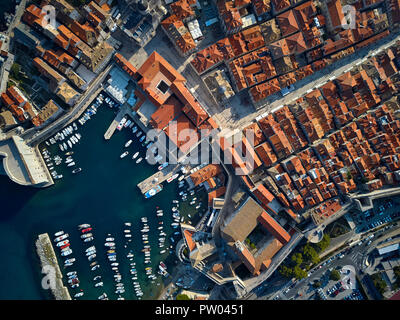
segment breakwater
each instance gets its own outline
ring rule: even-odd
[[[36,250],[41,262],[42,269],[47,271],[52,270],[55,272],[49,272],[46,276],[50,277],[54,275],[54,279],[49,279],[49,289],[56,300],[71,300],[71,298],[67,287],[64,286],[62,279],[63,276],[59,267],[55,253],[50,239],[47,233],[39,235],[36,241]]]

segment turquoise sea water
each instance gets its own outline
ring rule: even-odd
[[[141,286],[145,294],[143,298],[153,299],[159,288],[156,283],[161,281],[161,275],[153,285],[144,274],[144,259],[140,217],[147,216],[150,228],[149,241],[152,246],[151,254],[153,273],[157,273],[159,260],[163,260],[171,271],[176,259],[175,254],[169,254],[170,236],[179,229],[170,228],[172,220],[171,211],[173,199],[177,199],[178,187],[176,181],[164,185],[163,191],[149,199],[145,199],[137,187],[137,183],[157,171],[157,167],[149,165],[144,159],[139,165],[132,159],[132,155],[138,150],[144,158],[145,151],[129,128],[115,132],[112,138],[106,142],[103,136],[116,113],[104,104],[98,110],[97,114],[83,126],[77,123],[82,137],[79,144],[74,145],[72,158],[83,171],[75,175],[63,164],[55,168],[65,177],[56,181],[55,185],[45,189],[28,188],[14,184],[5,176],[0,176],[0,251],[2,255],[0,266],[0,299],[43,299],[49,297],[49,293],[41,288],[40,284],[42,276],[34,244],[38,234],[48,232],[52,240],[55,232],[62,230],[68,233],[73,253],[70,257],[74,257],[78,260],[67,271],[76,270],[81,283],[80,287],[71,293],[83,288],[85,295],[80,299],[96,299],[102,292],[106,292],[110,299],[115,299],[113,273],[109,262],[106,258],[105,239],[110,232],[115,239],[117,260],[126,292],[122,295],[127,299],[135,299],[129,267],[129,260],[125,257],[129,249],[133,249]],[[97,253],[97,260],[102,267],[96,271],[91,271],[84,252],[89,245],[96,245]],[[89,223],[93,228],[94,241],[84,244],[79,237],[78,224]],[[167,234],[165,248],[167,252],[160,257],[158,243],[158,228],[160,219],[164,220],[164,230]],[[124,222],[132,222],[132,241],[125,250]],[[104,288],[94,288],[92,278],[98,274],[103,276]],[[50,147],[42,144],[54,154],[62,154],[57,144]],[[194,209],[186,204],[182,205],[179,211],[193,214]],[[165,211],[162,218],[156,216],[157,205]],[[125,150],[129,150],[129,155],[120,160],[120,154]],[[135,140],[128,148],[124,148],[124,143],[130,139]],[[175,239],[179,240],[180,235],[176,235]],[[59,259],[59,250],[55,249]]]

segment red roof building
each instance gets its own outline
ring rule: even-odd
[[[293,10],[289,10],[277,16],[276,19],[277,20],[283,37],[285,37],[294,33],[300,30],[296,20],[295,15]]]
[[[288,243],[289,242],[291,237],[283,227],[273,218],[267,213],[265,211],[259,216],[258,220],[276,239],[284,245]]]

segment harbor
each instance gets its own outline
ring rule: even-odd
[[[5,205],[0,223],[0,234],[8,240],[0,243],[0,248],[10,258],[0,266],[0,272],[9,275],[0,291],[0,295],[20,299],[38,299],[49,298],[49,291],[41,288],[42,273],[33,240],[40,234],[46,233],[54,235],[62,230],[69,235],[64,250],[71,246],[73,253],[69,256],[61,256],[61,247],[54,247],[64,284],[69,287],[68,281],[77,276],[80,282],[78,288],[68,288],[72,299],[98,299],[104,292],[108,299],[156,299],[168,280],[159,267],[161,261],[168,271],[172,271],[178,260],[175,253],[175,246],[182,237],[176,220],[188,220],[207,205],[207,199],[199,200],[190,206],[192,196],[188,196],[183,202],[178,194],[183,190],[178,179],[169,183],[165,182],[162,191],[149,199],[145,198],[137,185],[154,174],[171,173],[176,166],[168,166],[159,171],[157,165],[149,165],[144,159],[147,149],[137,136],[140,129],[133,133],[134,126],[127,126],[115,131],[111,139],[105,141],[104,134],[119,110],[104,103],[98,105],[96,112],[89,107],[75,122],[76,130],[73,122],[57,133],[67,133],[63,140],[58,140],[53,145],[49,141],[56,133],[38,147],[46,165],[53,165],[58,177],[50,188],[38,189],[27,188],[14,183],[5,176],[0,176],[0,183],[4,191],[0,196]],[[82,232],[76,227],[86,223],[91,224],[93,241],[86,243],[81,238]],[[108,252],[113,249],[104,247],[106,238],[114,238],[117,261],[109,261]],[[67,141],[79,133],[82,139],[69,147]],[[66,268],[61,268],[67,258],[75,258],[73,265]],[[143,216],[147,218],[148,232],[141,232]],[[115,294],[122,291],[122,285],[116,286],[119,272],[125,293]],[[172,214],[172,208],[177,207],[175,199],[179,199],[179,213]],[[92,272],[90,264],[96,262],[101,267]],[[68,146],[67,150],[60,151],[60,143]],[[88,262],[88,252],[97,256]],[[80,167],[82,172],[74,174],[73,169]],[[200,210],[195,209],[201,200],[203,204]],[[120,158],[123,152],[129,152],[128,156]],[[12,249],[7,245],[11,240],[14,244]],[[22,293],[17,287],[27,288]],[[74,161],[74,166],[67,166]]]

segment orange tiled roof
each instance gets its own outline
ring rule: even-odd
[[[223,171],[220,165],[214,164],[210,164],[193,173],[190,176],[195,186],[197,186],[211,178],[216,176]]]
[[[88,15],[88,21],[94,25],[96,27],[103,21],[92,12],[91,11]]]
[[[184,233],[184,238],[185,236],[186,243],[190,251],[193,251],[196,247],[196,245],[192,238],[194,234],[194,232],[186,229],[183,233]]]
[[[276,12],[279,12],[290,7],[290,0],[271,0],[271,1],[273,4],[274,8]]]
[[[255,149],[256,152],[266,167],[268,167],[277,161],[278,159],[269,143],[267,141],[257,146]]]
[[[147,93],[149,97],[152,102],[159,106],[165,102],[168,97],[163,96],[156,87],[158,83],[162,79],[169,82],[171,87],[172,84],[183,83],[187,80],[171,66],[164,58],[154,51],[137,71],[138,79],[139,77],[138,83],[141,88]]]
[[[25,101],[17,91],[15,86],[12,86],[6,89],[8,90],[6,91],[8,95],[17,105],[17,106],[21,106]]]
[[[261,203],[264,209],[266,210],[266,207],[267,209],[269,203],[273,201],[275,198],[273,194],[262,184],[261,184],[256,188],[258,189],[253,190],[253,193]]]
[[[273,94],[281,90],[280,85],[278,79],[275,78],[270,80],[266,82],[255,86],[250,89],[249,91],[252,97],[256,102],[261,100],[267,97],[268,96]]]
[[[276,18],[279,24],[280,29],[283,36],[284,37],[285,37],[300,30],[295,17],[294,12],[293,10],[289,10],[277,16]]]
[[[248,138],[244,137],[242,139],[242,152],[244,156],[245,156],[247,161],[251,161],[254,167],[255,168],[260,167],[262,163],[260,159],[256,153],[255,154],[254,148],[247,139]]]
[[[116,53],[114,57],[115,60],[120,67],[125,71],[133,78],[135,78],[136,74],[137,71],[135,67],[119,53]]]
[[[6,92],[3,92],[1,95],[1,97],[3,104],[7,107],[11,106],[13,104],[13,100],[10,98]]]
[[[236,7],[234,2],[232,1],[219,0],[217,3],[217,7],[221,18],[224,23],[227,30],[228,31],[234,30],[241,27],[243,25],[241,17],[239,11]]]
[[[183,114],[174,121],[169,124],[167,128],[164,129],[170,140],[175,143],[176,146],[184,153],[190,150],[190,148],[194,146],[198,141],[199,136],[195,126],[194,126],[184,114]]]
[[[273,218],[266,212],[264,211],[259,217],[258,219],[261,224],[277,239],[284,245],[288,243],[291,237],[290,236],[284,228]]]
[[[151,118],[150,123],[154,128],[163,129],[167,126],[169,122],[178,118],[182,114],[181,110],[183,105],[180,101],[173,96],[170,96],[166,102],[162,105],[152,114]]]
[[[40,26],[43,18],[46,14],[47,13],[42,13],[42,9],[35,6],[35,5],[32,4],[26,8],[24,13],[22,17],[22,20],[26,23],[31,26],[35,25],[35,24]]]
[[[174,14],[181,20],[183,20],[194,15],[195,13],[191,6],[196,2],[192,0],[178,0],[170,5],[170,8],[173,14]]]
[[[307,50],[307,46],[305,42],[303,34],[300,31],[286,38],[282,39],[270,44],[270,50],[274,58],[277,59],[283,56],[294,54],[299,54]]]
[[[224,186],[222,186],[208,193],[208,205],[211,206],[214,198],[218,198],[224,195],[226,191],[226,187]]]
[[[96,38],[97,34],[96,30],[86,22],[85,24],[81,24],[75,20],[74,20],[70,26],[69,27],[71,31],[81,39],[87,43],[89,43],[94,40],[90,40]]]
[[[332,24],[334,28],[337,27],[341,26],[342,20],[344,19],[343,8],[342,10],[341,0],[332,0],[327,3],[329,14]]]
[[[167,18],[162,21],[161,24],[165,30],[174,36],[176,45],[177,45],[182,53],[186,53],[196,48],[196,44],[191,34],[180,19],[174,14]],[[178,35],[180,36],[175,36]]]
[[[299,26],[301,30],[308,28],[308,25],[313,18],[316,14],[317,13],[316,8],[313,1],[308,1],[294,8],[293,10],[296,16],[297,20]]]
[[[271,5],[271,0],[252,0],[252,3],[255,10],[255,13],[259,16],[265,13],[270,12],[272,8]]]
[[[250,125],[246,127],[243,131],[244,135],[248,134],[246,132],[248,129],[250,132],[249,134],[252,134],[254,138],[254,146],[257,146],[263,142],[267,140],[266,139],[260,128],[256,122],[255,122]]]

